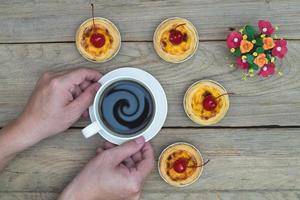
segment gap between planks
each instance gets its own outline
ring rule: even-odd
[[[265,126],[206,126],[200,127],[187,126],[175,127],[171,127],[165,126],[167,127],[162,127],[162,129],[191,129],[189,130],[198,129],[204,130],[207,129],[290,129],[299,129],[300,127],[300,126],[287,126],[271,125],[267,125]],[[78,127],[75,127],[71,126],[71,127],[67,129],[69,129],[80,130],[87,126]],[[0,127],[0,130],[5,127],[1,126],[3,127]]]
[[[75,43],[75,41],[73,40],[68,40],[64,41],[51,41],[29,42],[0,42],[0,45],[10,45],[27,44],[54,44],[59,43],[57,44],[70,43]],[[121,42],[131,43],[146,42],[152,43],[154,41],[152,40],[122,40]],[[205,40],[199,39],[199,42],[223,42],[227,41],[223,39],[203,39]],[[291,41],[300,41],[300,39],[286,39],[284,40]]]

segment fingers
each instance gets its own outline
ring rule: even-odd
[[[116,145],[111,143],[107,141],[105,141],[102,146],[103,147],[99,147],[97,150],[97,154],[98,152],[101,153],[106,150],[116,147]]]
[[[89,114],[88,110],[85,110],[82,115],[83,118],[87,120],[89,116]]]
[[[98,90],[100,86],[100,84],[98,83],[94,83],[91,85],[84,91],[75,99],[69,104],[71,110],[76,111],[79,118],[88,108],[92,103],[95,95]]]
[[[133,161],[137,164],[138,163],[142,160],[142,152],[140,151],[138,152],[132,156]]]
[[[136,165],[132,158],[130,157],[128,158],[126,158],[123,162],[127,168],[135,168],[136,166]]]
[[[137,168],[137,173],[141,180],[145,179],[150,173],[154,166],[154,154],[153,149],[150,143],[148,142],[147,142],[142,149],[142,158],[143,160],[138,163]]]
[[[132,159],[134,158],[128,157],[130,158],[126,158],[122,163],[128,168],[132,168],[136,166],[136,164],[134,160]],[[106,150],[111,149],[117,146],[117,145],[111,143],[107,141],[103,144],[103,148]]]
[[[70,90],[70,91],[72,94],[73,98],[77,98],[82,92],[82,90],[78,85],[74,85]]]
[[[107,141],[105,141],[103,145],[103,148],[106,150],[116,147],[117,145],[111,143]]]
[[[79,84],[79,86],[81,90],[84,90],[90,86],[93,82],[91,81],[85,81],[87,80],[83,81],[83,82]]]
[[[104,150],[102,147],[98,147],[100,148],[97,148],[96,152],[97,154],[101,154]]]
[[[142,149],[143,145],[144,147],[145,139],[142,137],[140,137],[136,139],[125,143],[119,146],[116,146],[116,147],[109,150],[107,151],[110,151],[110,155],[114,158],[114,163],[112,163],[116,166],[118,165]]]
[[[111,143],[107,141],[105,141],[102,146],[102,147],[97,148],[97,153],[101,153],[106,150],[116,147],[116,145]]]
[[[84,81],[88,81],[97,82],[101,77],[102,76],[101,73],[96,70],[88,68],[78,68],[80,69],[76,69],[68,73],[63,75],[63,79],[64,81],[70,83],[68,84],[74,85],[72,84],[78,85],[84,82]]]

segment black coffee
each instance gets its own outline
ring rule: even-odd
[[[99,109],[99,113],[102,120],[106,127],[113,132],[122,135],[132,135],[138,133],[147,127],[147,126],[151,121],[153,117],[154,113],[154,108],[152,96],[146,88],[138,83],[131,81],[119,81],[114,83],[107,88],[105,90],[100,100]]]

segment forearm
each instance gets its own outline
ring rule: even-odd
[[[7,165],[9,161],[13,159],[17,154],[17,153],[21,152],[29,147],[33,145],[40,140],[39,138],[35,137],[33,137],[34,131],[33,129],[32,129],[27,125],[22,120],[18,119],[0,130],[0,171]]]

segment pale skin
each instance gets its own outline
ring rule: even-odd
[[[92,103],[95,95],[100,86],[98,82],[102,75],[97,71],[92,69],[82,68],[78,69],[59,72],[50,72],[43,74],[37,83],[35,88],[29,100],[22,113],[16,120],[5,127],[0,132],[0,170],[4,169],[7,164],[19,153],[39,142],[49,137],[54,136],[65,131],[82,116],[87,117],[87,109]],[[97,149],[97,155],[91,159],[78,175],[69,184],[63,191],[59,198],[61,200],[108,200],[136,200],[140,198],[141,192],[145,179],[150,173],[154,165],[154,159],[152,146],[141,137],[135,140],[116,146],[107,142]]]

